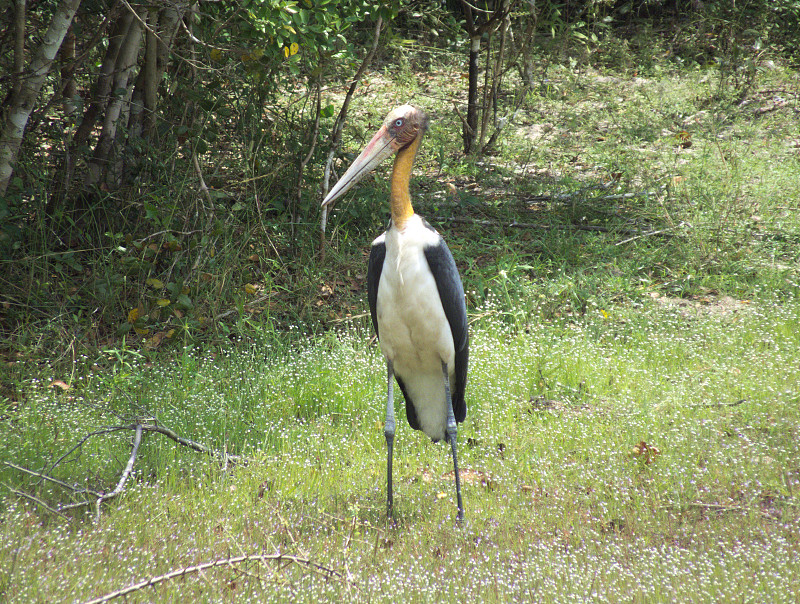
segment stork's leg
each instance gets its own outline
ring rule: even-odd
[[[457,447],[456,443],[457,435],[457,425],[455,420],[450,389],[449,373],[446,362],[442,361],[442,366],[445,388],[447,417],[446,430],[447,438],[451,446],[453,461],[456,490],[458,513],[457,517],[460,522],[463,519],[464,511],[462,500],[460,477],[457,459]]]
[[[392,470],[393,448],[393,444],[396,428],[393,395],[393,386],[394,380],[393,365],[392,361],[387,359],[387,372],[388,376],[387,397],[387,405],[385,427],[384,432],[387,444],[387,516],[391,517],[393,508]]]

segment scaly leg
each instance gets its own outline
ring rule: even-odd
[[[457,459],[457,447],[456,443],[457,433],[457,427],[453,410],[448,369],[446,362],[442,361],[442,366],[445,388],[447,417],[446,430],[447,438],[451,446],[453,460],[456,490],[458,513],[457,518],[459,522],[464,519],[464,510],[462,501],[460,477]]]
[[[396,428],[393,395],[393,386],[394,380],[393,365],[392,361],[387,359],[387,372],[388,376],[387,397],[387,406],[385,426],[384,432],[387,444],[387,516],[391,517],[393,509],[392,470],[393,448],[393,444]]]

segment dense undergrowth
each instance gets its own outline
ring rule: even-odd
[[[410,101],[427,109],[434,121],[417,168],[413,191],[417,210],[445,233],[461,269],[473,309],[491,294],[506,299],[514,322],[551,318],[637,298],[652,291],[685,298],[712,292],[750,298],[765,290],[792,297],[796,294],[797,200],[797,75],[776,44],[769,45],[770,27],[749,30],[741,26],[757,6],[748,6],[740,14],[708,13],[692,32],[679,21],[642,22],[616,30],[597,22],[591,40],[576,25],[553,37],[542,37],[522,65],[505,73],[492,119],[502,132],[487,155],[463,157],[457,135],[463,125],[451,105],[464,99],[460,46],[445,51],[427,43],[427,37],[401,44],[391,36],[354,100],[354,114],[345,132],[343,166],[393,105]],[[287,167],[299,153],[300,96],[285,95],[288,114],[276,123],[272,106],[264,114],[276,146],[261,156],[248,155],[247,129],[256,125],[250,107],[224,86],[218,103],[231,106],[207,112],[209,135],[218,143],[203,158],[203,170],[212,190],[211,206],[198,191],[187,156],[153,154],[148,179],[107,195],[61,233],[39,212],[7,224],[26,231],[3,263],[2,346],[6,360],[61,359],[79,373],[122,350],[149,352],[236,337],[249,338],[264,330],[320,332],[350,316],[363,314],[364,252],[387,220],[383,171],[372,187],[365,185],[331,215],[324,253],[319,240],[319,197],[332,111],[323,114],[317,148],[299,189],[302,212],[287,201],[298,194]],[[325,92],[322,105],[336,107],[342,101],[341,89]]]

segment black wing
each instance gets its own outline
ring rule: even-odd
[[[424,253],[430,269],[434,276],[442,305],[452,333],[455,351],[455,386],[452,394],[453,411],[457,422],[463,422],[466,416],[466,404],[464,396],[467,376],[468,358],[468,325],[463,286],[452,254],[443,239],[440,238],[438,244],[425,249]],[[425,222],[426,227],[433,229]]]
[[[377,336],[380,337],[377,318],[377,306],[378,288],[381,276],[386,253],[386,247],[384,237],[380,237],[373,242],[371,249],[368,266],[368,299],[373,327]]]

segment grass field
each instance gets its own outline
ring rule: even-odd
[[[156,350],[121,338],[92,357],[44,359],[45,336],[27,332],[24,345],[40,354],[7,363],[3,375],[16,386],[1,402],[0,597],[9,602],[88,601],[132,586],[124,602],[294,601],[800,602],[800,246],[800,142],[796,127],[799,82],[796,72],[779,66],[764,70],[743,101],[713,68],[632,70],[560,67],[552,64],[489,160],[464,160],[457,152],[459,124],[441,93],[460,77],[460,66],[445,66],[423,82],[373,73],[369,96],[359,99],[357,132],[368,132],[389,106],[409,100],[428,108],[435,122],[423,150],[414,191],[418,211],[444,232],[464,277],[472,335],[467,421],[458,428],[467,519],[457,527],[449,452],[401,422],[395,448],[395,518],[385,520],[384,364],[365,318],[364,251],[385,215],[383,172],[331,217],[327,261],[307,266],[306,283],[281,285],[284,299],[329,286],[306,302],[319,322],[277,331],[268,313],[234,313],[236,339],[205,342],[178,333],[183,343]],[[161,426],[216,453],[210,456],[153,431],[144,431],[129,478],[116,496],[97,507],[94,502],[112,491],[131,456],[135,423]],[[127,428],[96,434],[74,449],[88,433],[117,425]],[[40,478],[43,472],[70,487]]]
[[[173,363],[132,369],[114,385],[87,378],[80,396],[54,395],[45,383],[33,388],[5,438],[5,455],[38,469],[88,427],[121,423],[105,409],[131,414],[134,401],[179,433],[250,458],[250,462],[227,469],[154,433],[145,437],[132,483],[95,521],[56,519],[16,498],[7,499],[2,528],[3,586],[10,601],[84,600],[174,570],[229,557],[277,552],[312,560],[332,573],[267,560],[211,570],[131,594],[129,601],[303,600],[414,601],[479,599],[493,601],[796,601],[800,595],[797,491],[800,487],[798,408],[800,304],[758,302],[726,310],[706,304],[690,308],[655,305],[536,326],[519,333],[490,318],[475,326],[468,419],[460,431],[466,512],[464,525],[456,527],[452,475],[447,449],[402,426],[396,449],[396,519],[385,521],[385,445],[382,432],[383,363],[361,330],[346,330],[339,337],[277,349],[266,344],[188,355]],[[110,479],[129,454],[131,431],[86,448],[60,474]],[[39,496],[54,498],[41,485]]]

